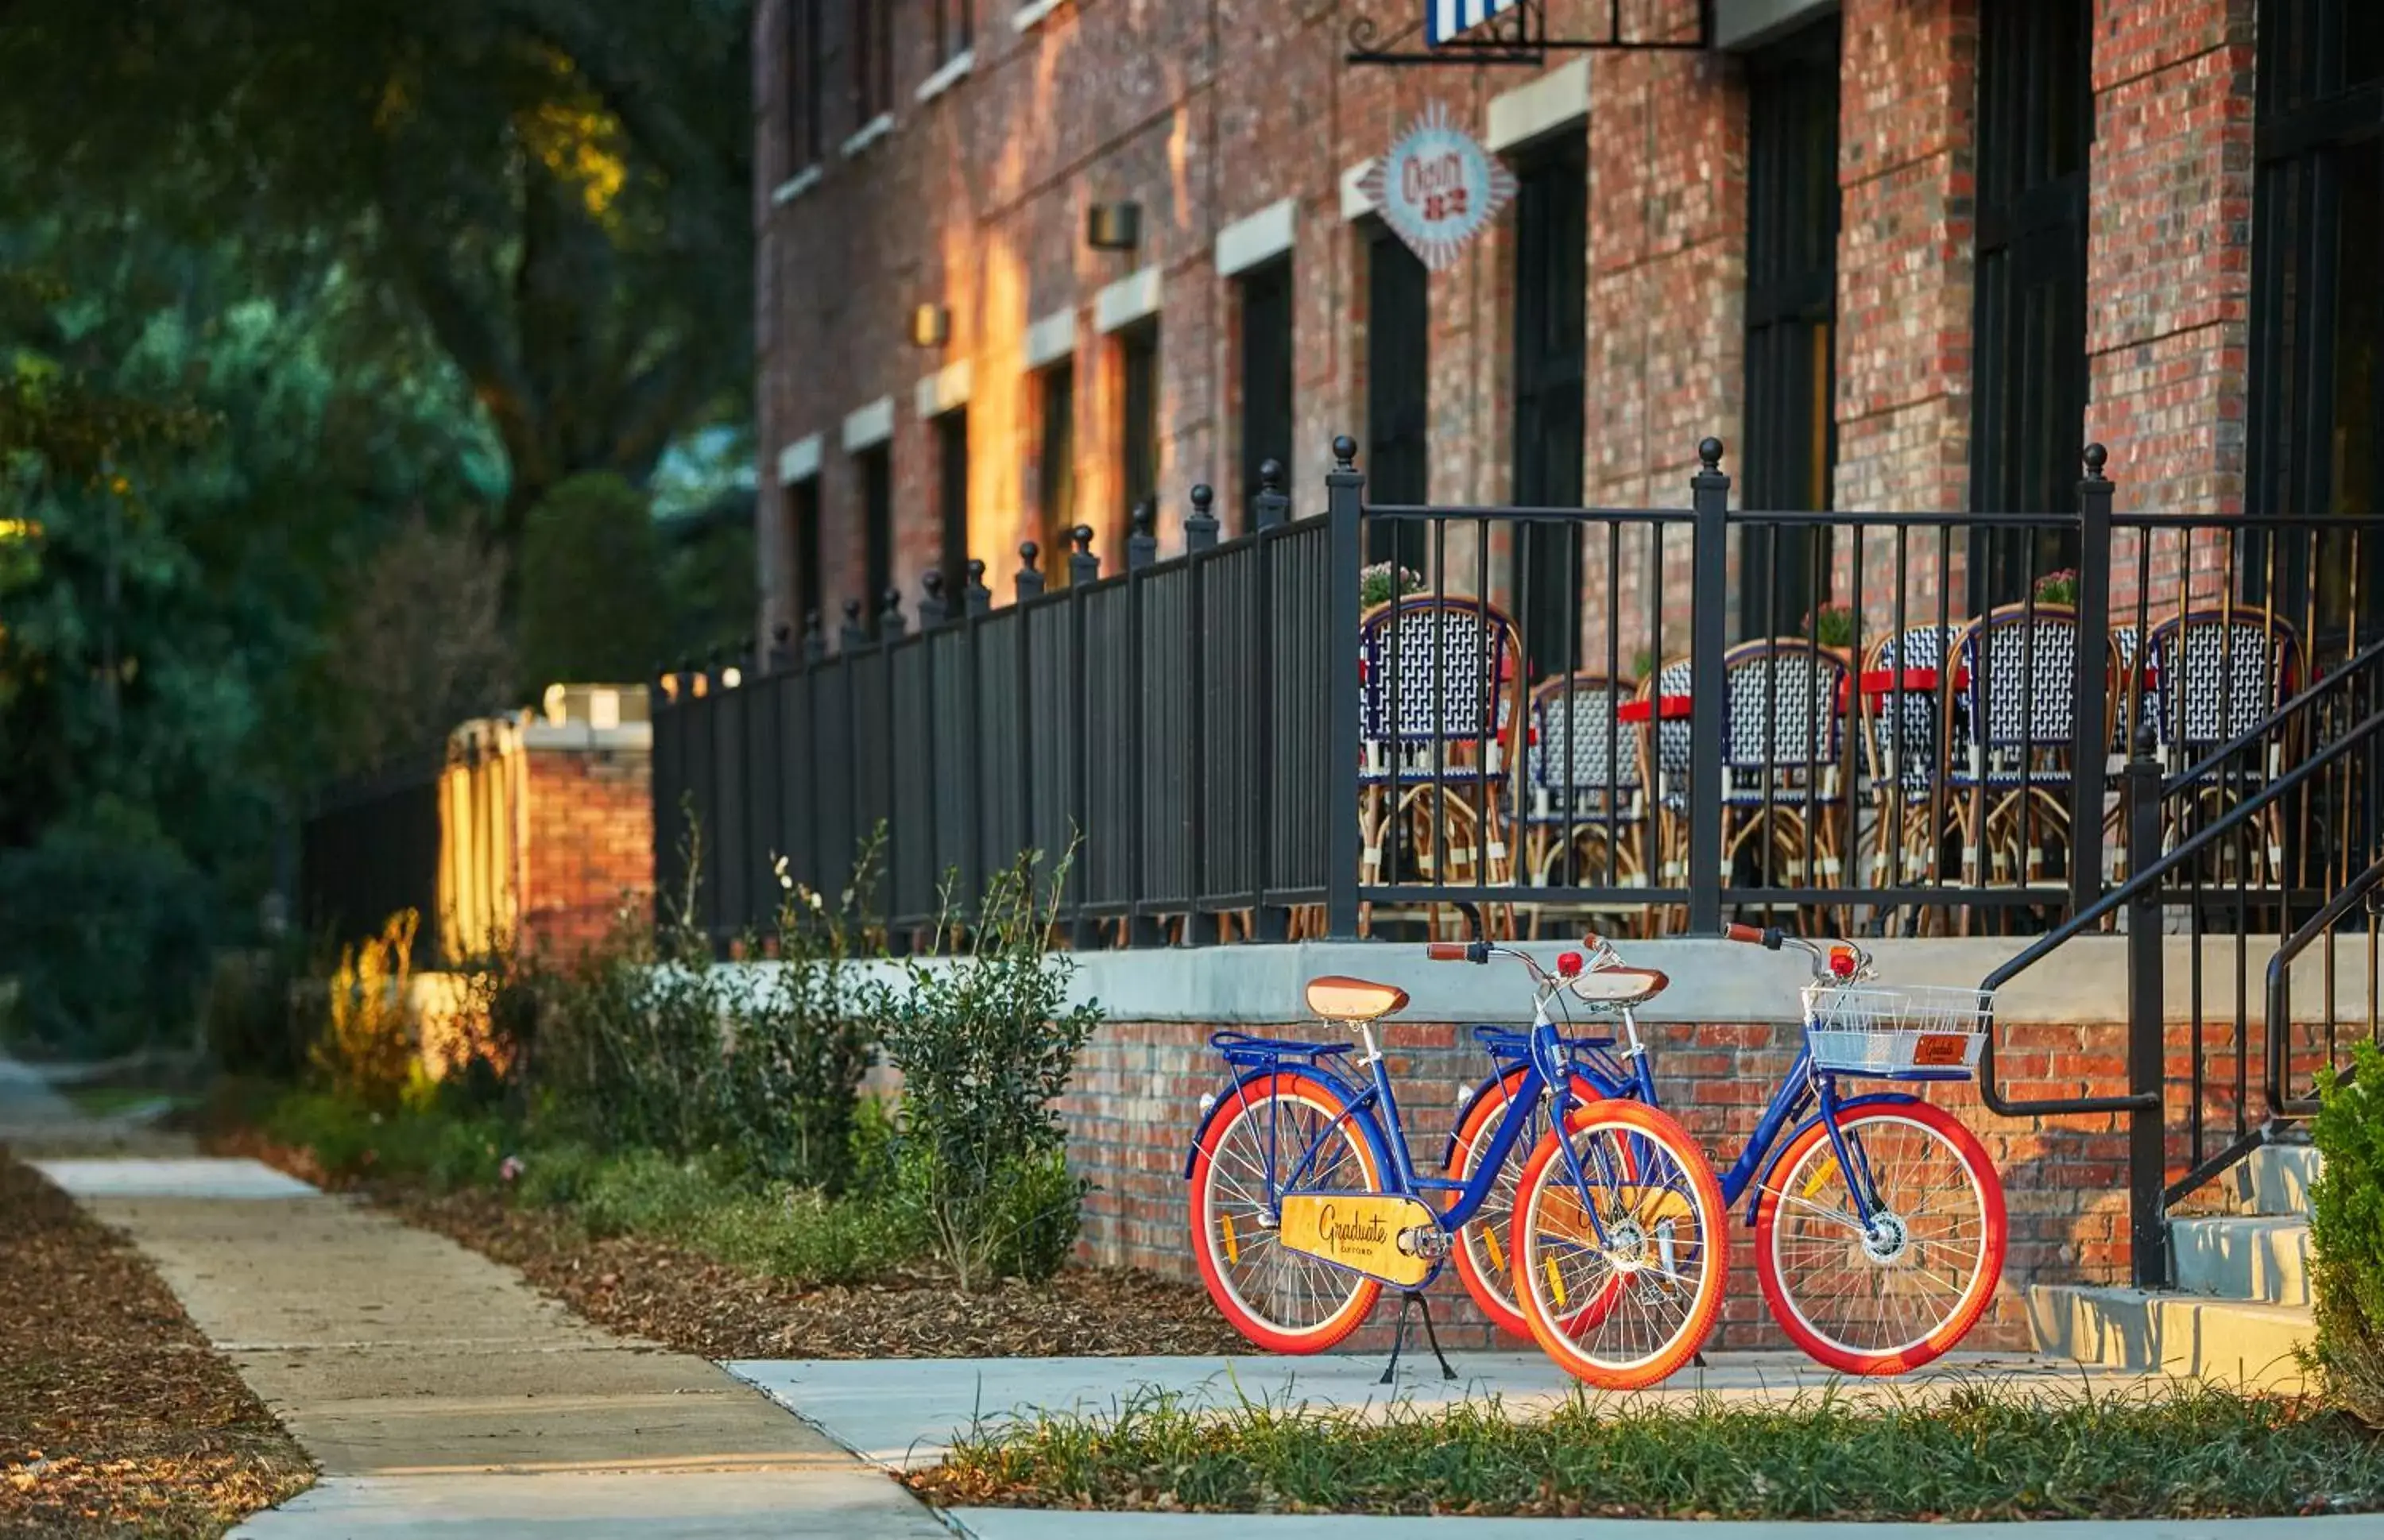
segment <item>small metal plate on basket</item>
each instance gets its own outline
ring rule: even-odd
[[[1920,1034],[1913,1046],[1911,1062],[1915,1067],[1960,1067],[1968,1064],[1970,1040],[1969,1034]]]

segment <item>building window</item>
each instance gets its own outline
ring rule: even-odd
[[[2252,512],[2285,515],[2375,513],[2384,482],[2384,301],[2370,266],[2384,244],[2384,8],[2368,0],[2262,0],[2258,28],[2250,462]],[[2355,563],[2348,540],[2282,540],[2276,553],[2292,609],[2314,603],[2316,622],[2330,628],[2350,619],[2353,589],[2374,599],[2376,541],[2365,541]]]
[[[1038,510],[1042,565],[1048,586],[1063,588],[1069,580],[1070,535],[1076,523],[1074,428],[1074,370],[1071,363],[1062,362],[1045,368],[1037,378],[1040,451],[1038,465]]]
[[[1144,502],[1157,499],[1160,392],[1158,325],[1155,320],[1143,322],[1119,332],[1116,345],[1121,375],[1120,466],[1121,523],[1129,529],[1133,510]]]
[[[783,488],[789,556],[792,565],[792,590],[795,600],[795,623],[799,634],[806,630],[816,621],[825,627],[827,619],[821,615],[822,593],[819,480],[814,476]]]
[[[1261,486],[1260,466],[1271,459],[1289,469],[1293,434],[1293,319],[1291,263],[1287,257],[1248,271],[1238,279],[1240,377],[1239,449],[1244,516],[1239,533],[1255,528],[1255,514],[1248,511]]]
[[[1363,232],[1366,270],[1366,358],[1367,493],[1370,503],[1421,505],[1428,496],[1428,272],[1421,259],[1381,221],[1371,221]],[[1421,574],[1426,564],[1427,528],[1422,521],[1384,521],[1368,525],[1367,561],[1392,561]]]
[[[934,0],[933,12],[935,56],[939,64],[947,63],[973,47],[973,0]]]
[[[1517,166],[1513,340],[1514,428],[1511,496],[1521,506],[1574,508],[1583,504],[1587,165],[1585,131],[1576,128],[1527,155]],[[1578,661],[1579,640],[1571,627],[1581,572],[1578,532],[1571,524],[1525,523],[1517,526],[1512,548],[1509,591],[1533,677],[1566,672]]]
[[[864,582],[863,606],[865,627],[874,635],[876,631],[878,616],[893,586],[893,531],[890,445],[880,444],[857,455],[865,539]]]
[[[825,154],[825,130],[822,118],[822,0],[789,0],[787,26],[787,68],[785,84],[788,113],[788,173],[791,175],[820,163]]]
[[[1979,81],[1977,245],[1974,312],[1975,383],[1971,476],[1971,510],[1982,514],[2074,512],[2083,441],[2087,383],[2085,284],[2089,157],[2093,132],[2091,0],[1981,6]],[[1972,602],[1980,607],[2024,598],[2031,578],[2075,564],[2074,539],[2049,529],[2035,535],[1987,530],[1973,549]]]
[[[1833,15],[1749,58],[1748,278],[1746,295],[1746,452],[1742,455],[1743,504],[1757,511],[1825,511],[1831,508],[1835,434],[1833,347],[1840,201],[1837,170],[1840,51],[1838,18]],[[1739,615],[1743,636],[1758,637],[1795,631],[1826,591],[1830,530],[1749,526],[1743,534]]]
[[[853,0],[851,18],[853,40],[855,117],[855,129],[864,129],[880,117],[891,113],[894,101],[892,21],[893,0]]]
[[[966,409],[950,410],[933,420],[937,454],[940,537],[940,568],[947,615],[956,616],[965,613],[968,551],[968,428]]]

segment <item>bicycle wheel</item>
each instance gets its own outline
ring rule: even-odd
[[[1641,1389],[1667,1378],[1697,1352],[1720,1311],[1727,1264],[1726,1214],[1718,1182],[1700,1150],[1669,1114],[1634,1101],[1609,1099],[1575,1113],[1566,1136],[1583,1172],[1578,1182],[1555,1134],[1544,1138],[1522,1173],[1511,1239],[1515,1296],[1535,1340],[1562,1368],[1594,1387],[1611,1390]]]
[[[1495,1326],[1516,1336],[1529,1337],[1531,1328],[1515,1301],[1507,1246],[1521,1172],[1550,1126],[1545,1101],[1535,1106],[1480,1209],[1458,1235],[1452,1260],[1464,1288]],[[1466,1112],[1454,1140],[1448,1173],[1450,1179],[1464,1183],[1471,1178],[1506,1109],[1529,1072],[1520,1068],[1506,1073],[1493,1089],[1477,1096]],[[1578,1104],[1601,1100],[1601,1092],[1585,1075],[1572,1076],[1572,1091]]]
[[[1190,1220],[1195,1254],[1208,1293],[1229,1322],[1255,1345],[1281,1353],[1315,1353],[1335,1346],[1362,1322],[1380,1294],[1379,1282],[1279,1246],[1280,1197],[1284,1187],[1381,1191],[1381,1172],[1372,1147],[1353,1120],[1336,1123],[1347,1104],[1331,1084],[1310,1074],[1285,1070],[1254,1079],[1233,1094],[1202,1136],[1191,1173]]]
[[[1790,1143],[1760,1196],[1756,1228],[1757,1273],[1769,1308],[1785,1333],[1815,1360],[1844,1372],[1870,1375],[1899,1373],[1932,1360],[1959,1342],[1988,1307],[2000,1276],[2008,1236],[2000,1181],[1979,1141],[1949,1113],[1918,1100],[1857,1107],[1843,1113],[1838,1125],[1851,1159],[1867,1168],[1881,1211],[1868,1233],[1826,1129],[1818,1122]]]

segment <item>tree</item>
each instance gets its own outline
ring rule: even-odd
[[[56,199],[137,199],[147,213],[209,235],[242,230],[258,257],[301,272],[337,263],[411,308],[472,389],[503,444],[512,477],[494,535],[510,546],[528,509],[572,473],[608,469],[641,485],[672,439],[708,417],[739,416],[750,384],[750,0],[251,0],[236,7],[163,0],[8,0],[0,15],[0,136],[48,174]]]
[[[556,682],[634,682],[648,678],[661,662],[672,627],[664,583],[661,544],[647,500],[618,476],[593,472],[565,480],[530,513],[523,539],[520,607],[521,653],[525,682],[535,688]]]

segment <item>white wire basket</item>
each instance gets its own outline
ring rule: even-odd
[[[1874,987],[1817,983],[1805,987],[1806,1032],[1813,1063],[1819,1069],[1843,1074],[1901,1076],[1951,1077],[1974,1073],[1991,1017],[1993,992],[1976,988],[1943,987]]]

